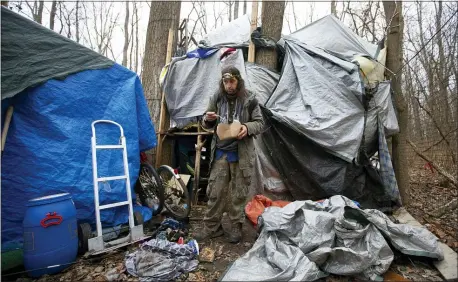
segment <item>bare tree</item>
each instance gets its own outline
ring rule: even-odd
[[[248,1],[244,0],[243,5],[243,14],[245,15],[247,12],[247,2]]]
[[[123,54],[122,65],[127,67],[127,60],[129,44],[129,3],[130,2],[126,1],[125,6],[126,8],[125,13],[124,32],[124,43]]]
[[[337,4],[335,0],[334,0],[332,1],[331,2],[331,14],[332,14],[337,17]]]
[[[402,200],[404,205],[408,204],[410,200],[409,193],[409,178],[407,162],[407,139],[408,115],[407,107],[405,99],[402,93],[401,75],[397,76],[387,72],[387,76],[392,80],[392,88],[395,94],[395,103],[398,114],[398,119],[400,131],[397,135],[393,136],[392,143],[393,166],[395,171],[396,177]],[[402,2],[383,2],[386,18],[386,23],[388,27],[387,44],[387,53],[386,68],[393,70],[401,70],[403,53],[402,55],[403,29]]]
[[[234,20],[238,18],[239,8],[239,0],[235,0],[234,9]]]
[[[138,31],[139,21],[138,14],[137,3],[134,2],[134,6],[135,22],[136,22],[135,29],[135,63],[134,68],[135,72],[138,72],[138,65],[139,47],[139,35]]]
[[[75,21],[75,26],[76,42],[80,43],[80,38],[79,21],[80,21],[79,14],[79,10],[80,2],[81,1],[77,0],[76,3]]]
[[[26,4],[29,8],[33,18],[33,20],[41,24],[42,24],[43,9],[44,7],[44,1],[40,0],[41,1],[34,0],[32,5],[30,2],[32,1],[25,1]]]
[[[55,1],[52,1],[50,16],[50,29],[53,30],[54,30],[55,19],[57,8],[57,1],[53,0]]]

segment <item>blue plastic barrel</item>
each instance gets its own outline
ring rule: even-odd
[[[52,274],[57,273],[69,266],[76,259],[78,248],[78,237],[76,213],[76,209],[69,193],[62,193],[33,199],[28,201],[27,208],[23,222],[24,249],[24,266],[28,273],[32,277],[39,277],[45,274]]]

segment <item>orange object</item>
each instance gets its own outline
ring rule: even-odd
[[[384,281],[411,281],[392,271],[389,271],[384,274]]]
[[[273,201],[270,199],[262,195],[257,195],[253,197],[253,198],[245,207],[245,213],[247,217],[253,224],[255,227],[257,224],[257,220],[259,216],[263,213],[266,207],[274,206],[279,207],[283,207],[290,203],[289,201]]]

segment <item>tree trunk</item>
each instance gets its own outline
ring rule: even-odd
[[[283,20],[285,5],[284,1],[273,2],[267,1],[262,1],[262,33],[264,36],[271,37],[274,41],[278,41],[280,39],[281,35]],[[256,63],[264,66],[268,68],[275,69],[277,68],[277,53],[275,49],[261,48],[256,53]]]
[[[236,0],[234,6],[234,20],[238,18],[239,8],[239,0]]]
[[[36,21],[41,24],[42,24],[42,18],[44,5],[44,1],[40,0],[42,1],[39,1],[39,4],[37,14]]]
[[[439,97],[440,112],[441,112],[439,121],[441,122],[444,127],[446,132],[450,131],[449,121],[454,119],[451,113],[450,104],[448,100],[448,93],[447,89],[448,83],[448,77],[445,73],[448,66],[445,58],[442,33],[441,27],[442,25],[442,13],[443,9],[442,5],[442,1],[438,1],[438,7],[436,10],[436,27],[437,37],[436,35],[438,50],[439,48],[439,64],[436,70],[438,82],[440,99]]]
[[[337,12],[336,7],[337,9],[337,4],[335,0],[333,1],[331,1],[331,14],[337,17]]]
[[[228,4],[228,19],[230,23],[232,20],[232,3],[233,5],[232,1],[229,1]]]
[[[79,22],[79,0],[76,1],[76,5],[75,22],[75,28],[76,38],[76,42],[80,43],[80,39]]]
[[[407,136],[408,113],[405,99],[402,94],[401,77],[401,73],[394,77],[390,72],[386,72],[387,76],[391,79],[395,100],[400,131],[397,135],[393,136],[392,145],[392,151],[393,157],[392,159],[396,177],[402,200],[404,205],[408,205],[410,200],[409,193],[409,176],[407,154]],[[386,23],[390,26],[388,30],[387,45],[387,52],[386,67],[391,70],[398,71],[402,64],[402,56],[403,30],[404,26],[402,14],[402,1],[397,2],[383,2],[386,18]]]
[[[52,4],[50,14],[50,29],[53,30],[54,30],[55,19],[57,8],[57,1],[53,0],[55,1],[52,1]]]
[[[245,15],[247,12],[247,0],[244,0],[243,5],[243,14]]]
[[[129,42],[129,3],[130,2],[126,1],[126,11],[124,27],[124,43],[123,54],[122,65],[126,67],[127,67],[127,61]]]
[[[135,64],[134,69],[137,74],[138,68],[138,62],[139,50],[139,46],[138,27],[139,23],[138,22],[138,10],[136,6],[136,4],[134,1],[135,20],[136,24],[135,29]]]
[[[151,117],[157,131],[159,131],[159,120],[161,104],[161,90],[159,84],[159,77],[162,69],[166,63],[167,44],[169,31],[170,27],[176,33],[179,23],[180,10],[181,6],[181,2],[155,1],[151,1],[150,12],[143,63],[142,82]],[[164,158],[162,164],[155,164],[156,166],[171,163],[171,147],[164,144],[163,149],[163,154]],[[149,159],[154,163],[155,157],[155,150],[151,150],[148,154]],[[169,121],[166,121],[165,124],[168,129]],[[177,44],[173,44],[174,48]]]

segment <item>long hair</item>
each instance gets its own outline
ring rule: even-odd
[[[246,95],[245,83],[243,78],[241,76],[240,71],[236,68],[232,66],[228,67],[227,67],[222,70],[222,74],[229,73],[236,77],[237,81],[238,81],[236,91],[237,89],[237,96],[241,96]],[[219,91],[220,95],[226,95],[227,93],[224,87],[223,79],[221,77],[219,85]]]

